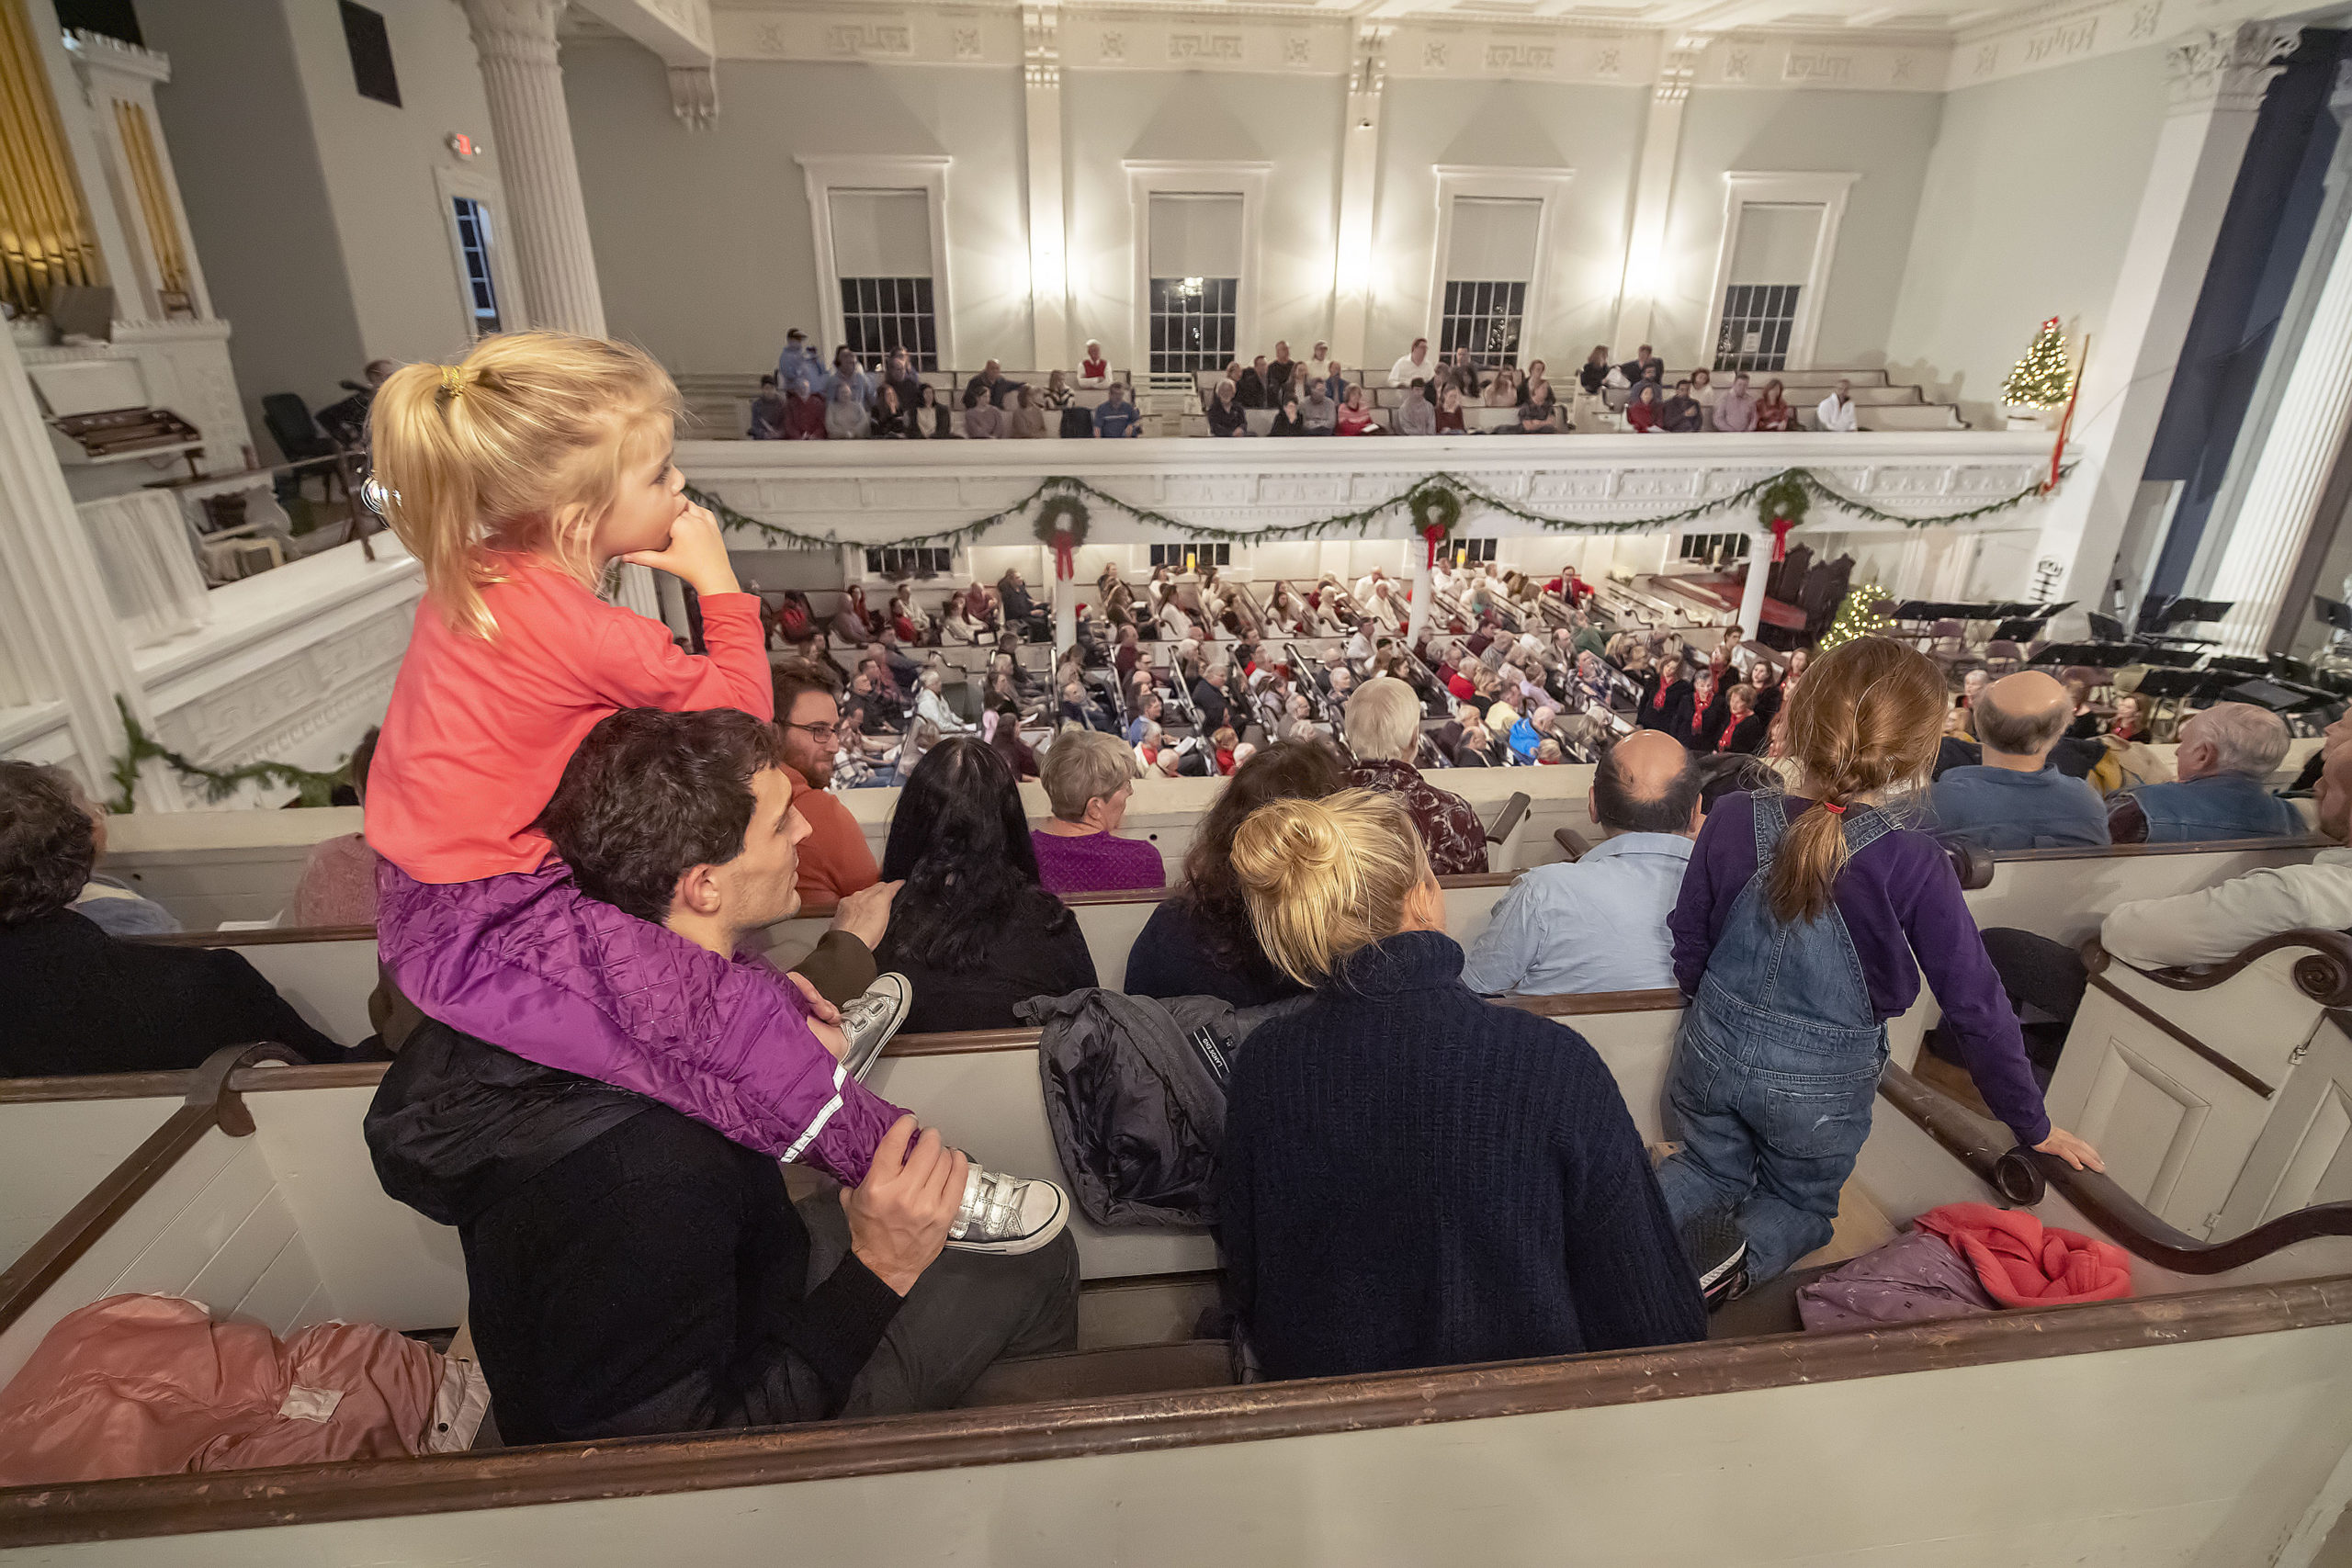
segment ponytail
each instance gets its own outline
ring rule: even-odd
[[[453,625],[488,638],[496,630],[481,589],[502,577],[492,548],[537,551],[588,588],[595,587],[594,530],[616,500],[626,469],[656,455],[671,435],[680,400],[667,374],[640,350],[619,343],[552,333],[518,333],[484,337],[458,365],[414,364],[400,367],[376,392],[369,417],[375,468],[388,489],[387,521],[424,568],[428,595]]]
[[[1786,754],[1800,762],[1806,789],[1817,801],[1790,826],[1776,855],[1767,894],[1771,913],[1781,923],[1810,922],[1827,911],[1849,853],[1843,830],[1846,811],[1863,796],[1917,783],[1928,773],[1937,752],[1947,695],[1940,669],[1924,654],[1890,639],[1871,637],[1844,643],[1810,665],[1783,708]]]

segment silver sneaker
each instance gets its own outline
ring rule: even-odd
[[[851,1077],[863,1082],[888,1041],[896,1034],[907,1015],[911,1002],[911,987],[904,976],[894,972],[881,975],[863,994],[840,1007],[840,1025],[850,1045],[842,1065]]]
[[[1008,1255],[1027,1253],[1049,1243],[1065,1229],[1069,1208],[1069,1196],[1057,1183],[1041,1179],[1022,1179],[983,1170],[975,1164],[969,1169],[963,1204],[948,1235],[947,1247],[957,1250]]]

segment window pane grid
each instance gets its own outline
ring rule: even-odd
[[[1198,566],[1229,567],[1231,563],[1231,547],[1229,544],[1189,541],[1180,543],[1156,544],[1149,546],[1149,565],[1154,568],[1164,567],[1189,571]]]
[[[1149,341],[1149,373],[1158,374],[1222,368],[1236,357],[1238,278],[1153,278],[1150,285]]]
[[[1443,356],[1466,347],[1476,363],[1487,368],[1517,365],[1527,286],[1525,282],[1469,280],[1449,280],[1446,284],[1439,348]]]
[[[1727,287],[1713,368],[1724,371],[1778,371],[1786,369],[1788,351],[1801,285],[1734,285]]]
[[[872,575],[891,576],[946,575],[952,570],[952,548],[937,547],[893,547],[868,549],[865,552],[867,572]]]
[[[1679,559],[1692,561],[1718,560],[1727,563],[1747,558],[1752,537],[1745,533],[1719,533],[1706,534],[1686,533],[1679,537]]]
[[[939,369],[931,279],[916,277],[844,277],[840,280],[842,299],[844,341],[862,364],[876,362],[897,349],[905,348],[915,369]]]
[[[465,197],[453,197],[455,220],[469,291],[469,307],[478,336],[501,331],[501,316],[488,255],[491,239],[488,213],[479,201]]]

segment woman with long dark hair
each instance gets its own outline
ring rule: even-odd
[[[1161,998],[1202,995],[1217,996],[1238,1007],[1260,1005],[1303,993],[1306,987],[1275,969],[1256,940],[1231,860],[1234,837],[1251,812],[1271,800],[1295,798],[1319,799],[1339,791],[1346,782],[1346,768],[1332,749],[1319,740],[1274,743],[1239,766],[1202,820],[1184,863],[1184,886],[1163,899],[1131,949],[1125,987],[1128,994]]]
[[[1074,915],[1043,886],[1012,769],[997,751],[978,738],[959,736],[930,749],[907,780],[893,817],[883,862],[884,880],[902,881],[876,962],[907,976],[915,997],[901,1029],[917,1033],[1018,1027],[1014,1004],[1036,996],[1057,996],[1098,985],[1096,970]]]

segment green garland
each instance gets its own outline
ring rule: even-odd
[[[150,760],[160,760],[184,778],[203,781],[207,802],[219,802],[247,784],[297,788],[303,807],[328,806],[334,788],[347,782],[348,757],[334,773],[319,773],[285,763],[263,761],[224,770],[204,768],[151,738],[131,713],[126,702],[119,694],[116,698],[129,749],[114,761],[110,774],[119,793],[108,808],[119,815],[133,812],[139,768]]]
[[[1042,505],[1095,502],[1152,530],[1216,542],[1239,544],[1318,538],[1364,529],[1392,510],[1415,510],[1416,500],[1444,492],[1547,532],[1615,535],[1655,532],[1713,514],[1758,503],[1770,491],[1786,506],[1797,494],[1818,499],[1862,519],[1913,529],[1966,522],[2010,510],[2046,492],[2040,481],[2006,497],[1966,510],[1927,517],[1900,517],[1836,491],[1808,468],[1792,467],[1733,491],[1671,513],[1630,519],[1596,520],[1557,516],[1532,511],[1450,471],[1427,474],[1382,502],[1299,524],[1249,529],[1230,529],[1198,524],[1123,500],[1076,476],[1048,476],[1019,501],[961,525],[882,541],[811,534],[741,513],[714,492],[689,484],[686,495],[713,513],[724,526],[757,533],[772,543],[797,549],[880,548],[974,543],[991,530]]]

